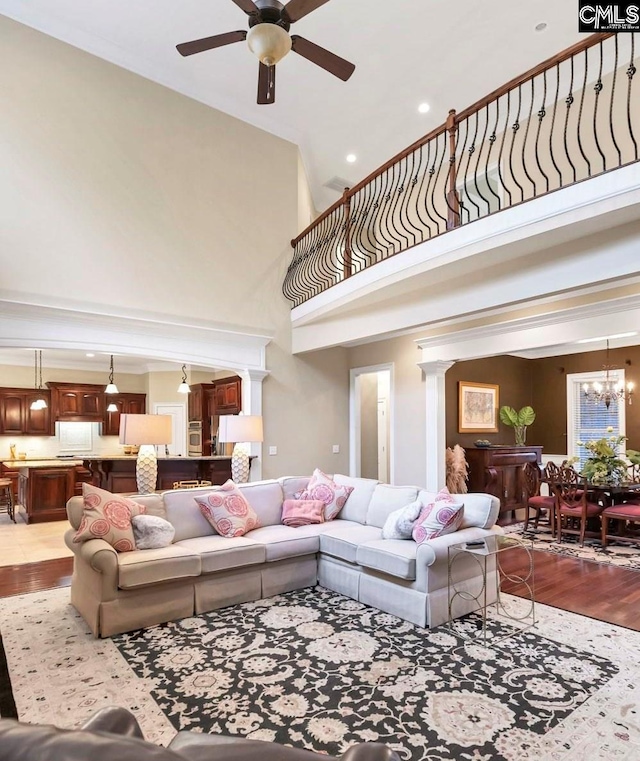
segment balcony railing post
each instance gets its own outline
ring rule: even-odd
[[[349,188],[345,188],[343,194],[344,220],[345,239],[344,246],[344,254],[343,275],[345,279],[349,278],[352,274],[351,242],[350,239],[350,226],[351,222],[350,215],[351,198],[349,192]]]
[[[448,210],[447,217],[447,231],[460,226],[460,216],[459,197],[456,188],[456,176],[457,172],[456,159],[456,151],[457,131],[458,127],[455,109],[450,109],[446,123],[446,129],[449,135],[449,165],[448,180],[447,203]]]

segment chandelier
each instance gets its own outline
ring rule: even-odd
[[[626,399],[631,405],[634,388],[634,382],[628,382],[625,389],[624,382],[615,377],[611,377],[610,372],[611,371],[619,368],[609,363],[609,341],[607,338],[606,347],[606,361],[602,368],[605,376],[602,382],[596,381],[591,384],[585,383],[583,387],[584,394],[588,401],[597,404],[603,403],[608,410],[612,402],[624,401]]]

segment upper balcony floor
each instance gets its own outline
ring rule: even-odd
[[[450,112],[445,122],[356,185],[293,241],[294,254],[282,289],[292,303],[293,348],[296,352],[379,339],[415,330],[431,337],[469,330],[474,324],[518,319],[523,312],[548,315],[566,309],[570,299],[584,312],[585,305],[614,301],[624,291],[625,298],[640,293],[640,98],[637,79],[639,34],[596,34],[518,77],[460,113]]]

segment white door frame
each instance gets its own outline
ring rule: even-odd
[[[352,477],[360,477],[361,467],[360,437],[361,417],[361,396],[359,376],[384,371],[388,371],[390,375],[388,412],[389,418],[389,482],[393,485],[395,476],[395,447],[394,384],[394,362],[350,369],[349,418],[349,431],[350,455],[349,472]]]

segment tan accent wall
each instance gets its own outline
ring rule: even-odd
[[[263,476],[311,472],[312,467],[345,471],[348,463],[348,376],[345,350],[334,350],[300,358],[291,356],[290,306],[281,291],[300,214],[298,147],[256,128],[6,18],[0,16],[0,70],[11,74],[3,78],[3,118],[0,122],[1,151],[0,202],[3,218],[3,267],[0,292],[24,301],[134,316],[147,313],[205,320],[229,329],[273,334],[266,361],[271,374],[264,383],[265,445],[278,445],[278,457],[264,458]],[[330,454],[333,443],[341,444],[341,455]]]

